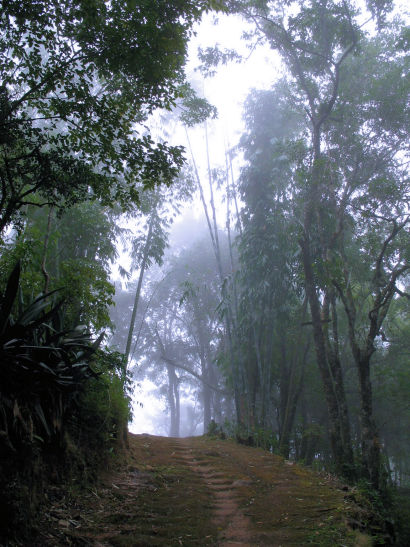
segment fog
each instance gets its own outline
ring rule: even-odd
[[[98,478],[104,465],[124,466],[124,496],[94,484],[121,507],[118,522],[106,511],[112,525],[128,527],[128,504],[143,500],[172,500],[174,486],[183,502],[186,482],[194,496],[200,479],[210,495],[214,492],[194,460],[207,444],[217,446],[222,468],[227,471],[223,440],[246,457],[260,452],[239,448],[237,443],[263,449],[270,461],[297,463],[341,479],[352,528],[408,544],[410,505],[402,504],[410,490],[410,349],[409,20],[407,3],[391,0],[291,0],[69,1],[39,0],[35,2],[2,2],[0,19],[0,490],[4,493],[0,520],[20,545],[45,502],[47,526],[53,521],[60,534],[79,533],[78,526],[100,526],[100,517],[78,523],[79,505],[72,514],[59,511],[76,498],[76,487]],[[170,466],[167,483],[141,461],[146,439],[132,433],[151,433],[152,447],[181,447],[172,464],[181,461],[180,482]],[[320,510],[323,538],[338,534],[337,522]],[[259,502],[275,480],[257,481]],[[151,536],[156,533],[151,508],[143,518]],[[175,539],[194,535],[168,534],[160,509],[160,531]],[[159,479],[164,496],[149,493]],[[296,464],[293,469],[304,489],[307,484]],[[287,467],[282,466],[282,481],[288,480]],[[215,536],[229,538],[221,528]]]
[[[194,161],[199,171],[205,196],[209,208],[208,161],[212,169],[226,170],[226,154],[235,147],[243,130],[243,104],[251,88],[268,89],[281,72],[280,56],[276,55],[269,59],[269,50],[263,46],[250,53],[244,46],[241,35],[249,26],[240,17],[206,15],[195,30],[196,35],[190,40],[187,67],[188,79],[198,93],[217,108],[217,117],[197,126],[187,129],[177,122],[178,112],[166,120],[168,126],[164,132],[162,116],[155,115],[151,123],[151,131],[163,138],[170,139],[173,144],[183,144],[186,149],[186,156],[192,167]],[[133,420],[130,424],[130,432],[164,435],[169,433],[170,422],[169,411],[156,383],[147,378],[144,372],[138,373],[138,366],[133,362],[135,383],[133,398]],[[168,246],[166,253],[169,257],[209,238],[204,210],[198,191],[194,191],[188,203],[181,203],[181,209],[168,230]],[[216,68],[212,78],[206,78],[199,72],[198,47],[203,49],[217,44],[223,49],[237,48],[246,58],[242,63],[230,63],[226,66]],[[188,393],[181,398],[181,435],[199,435],[204,432],[203,417],[198,416],[200,412],[194,393]],[[223,189],[214,187],[215,206],[218,228],[223,230],[226,223],[226,207]],[[232,169],[237,177],[240,161],[236,153],[231,153]],[[129,258],[126,252],[121,252],[121,265],[129,265]],[[114,263],[114,275],[118,286],[123,284]],[[151,272],[159,280],[166,270]],[[133,296],[131,292],[129,300],[131,308]],[[137,330],[142,326],[137,324]]]
[[[307,12],[296,10],[269,22],[256,8],[251,14],[205,15],[189,45],[187,76],[194,91],[217,109],[205,122],[183,124],[179,118],[186,107],[181,101],[171,113],[155,113],[149,125],[155,137],[185,147],[186,166],[170,188],[151,190],[144,213],[122,221],[130,232],[121,248],[120,262],[129,272],[128,280],[114,268],[117,290],[111,318],[116,328],[110,343],[124,351],[129,337],[129,367],[134,383],[132,432],[177,436],[201,435],[211,429],[319,466],[350,464],[369,431],[379,439],[378,458],[382,454],[394,479],[405,485],[410,462],[406,456],[408,413],[407,401],[408,313],[405,305],[408,283],[406,256],[408,208],[405,196],[406,162],[405,91],[393,81],[405,73],[399,18],[405,12],[399,5],[394,13],[377,20],[361,4],[356,24],[348,17],[338,35],[335,28],[339,6],[322,13],[322,27],[310,21]],[[393,405],[395,426],[386,425]],[[370,452],[364,453],[365,466],[372,467]],[[134,308],[135,322],[130,335],[131,314]]]

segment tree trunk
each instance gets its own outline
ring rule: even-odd
[[[208,431],[209,425],[211,421],[212,417],[211,408],[211,396],[212,396],[210,388],[207,385],[203,384],[202,396],[203,402],[203,410],[204,414],[203,421],[203,432],[205,435]]]
[[[361,439],[362,461],[363,472],[364,476],[368,478],[375,489],[379,489],[382,487],[380,474],[381,468],[381,450],[377,428],[373,417],[372,398],[372,388],[370,376],[370,356],[366,354],[361,356],[357,363],[360,387],[361,409]]]
[[[179,384],[179,380],[175,373],[174,389],[175,407],[175,429],[174,436],[176,437],[180,437],[180,401]]]
[[[200,197],[205,215],[217,266],[221,285],[221,293],[226,305],[226,313],[224,317],[225,328],[232,375],[235,405],[237,424],[244,424],[246,413],[244,413],[243,396],[241,388],[243,385],[243,370],[240,368],[241,364],[241,360],[240,356],[234,354],[233,345],[234,316],[230,302],[227,296],[227,292],[221,257],[217,224],[216,219],[216,212],[213,195],[212,179],[210,169],[209,151],[207,129],[205,125],[206,135],[206,151],[208,167],[209,182],[211,197],[211,206],[213,218],[213,224],[211,221],[200,178],[190,141],[187,129],[186,134],[194,169],[195,175],[200,193]]]
[[[48,291],[48,289],[50,278],[50,276],[48,272],[46,267],[48,250],[49,241],[51,230],[53,208],[51,205],[49,208],[47,223],[46,232],[44,238],[43,253],[41,265],[41,269],[45,280],[44,285],[44,289],[43,291],[45,295]]]
[[[152,216],[149,226],[147,237],[144,248],[140,271],[134,302],[128,335],[127,340],[125,352],[125,369],[127,368],[130,355],[133,333],[134,332],[136,316],[140,297],[143,279],[147,263],[151,242],[152,233],[153,229],[153,218]]]
[[[329,323],[325,323],[325,336],[328,359],[339,410],[341,439],[345,453],[344,475],[351,480],[357,479],[354,467],[354,460],[350,429],[350,423],[345,391],[344,386],[344,380],[339,353],[338,319],[336,307],[336,297],[334,287],[327,290],[323,305],[324,311],[324,319],[329,321],[329,308],[331,305],[332,313],[331,321],[332,329],[332,342],[330,341],[329,332]]]
[[[212,418],[211,411],[211,407],[212,395],[211,391],[210,386],[211,381],[209,371],[209,362],[207,358],[209,353],[205,350],[204,344],[201,344],[201,354],[200,358],[201,364],[201,375],[204,381],[202,385],[202,392],[203,414],[203,432],[205,435],[208,431],[208,428]]]
[[[167,365],[168,381],[168,402],[170,409],[170,422],[169,437],[179,437],[180,433],[180,403],[179,390],[178,379],[176,375],[174,367]]]
[[[299,367],[297,367],[297,361],[299,361],[299,356],[293,356],[290,366],[290,372],[286,369],[284,385],[282,387],[282,379],[280,389],[281,407],[282,411],[280,419],[279,452],[284,458],[289,459],[291,435],[295,419],[299,399],[303,389],[304,372],[306,364],[309,348],[309,342],[306,342],[303,351],[303,355],[300,360],[301,362]],[[300,368],[300,375],[298,379],[295,378],[296,374],[296,368]],[[282,389],[285,392],[282,394]],[[283,356],[285,356],[283,351]]]
[[[305,287],[311,312],[315,350],[318,365],[324,388],[325,397],[329,416],[330,430],[329,429],[330,442],[336,471],[341,474],[345,474],[346,469],[346,465],[353,467],[353,458],[351,446],[345,444],[350,438],[350,433],[346,436],[346,431],[350,431],[350,426],[345,413],[340,411],[346,404],[345,400],[340,401],[341,405],[338,402],[337,391],[341,397],[341,387],[335,388],[335,380],[332,376],[331,369],[326,350],[326,343],[322,325],[322,318],[320,310],[320,305],[315,283],[311,257],[309,240],[306,236],[300,243],[302,250],[302,256],[305,275]],[[343,382],[341,375],[337,380]]]
[[[126,346],[124,357],[124,367],[122,380],[125,386],[127,370],[129,362],[132,340],[134,330],[137,311],[140,297],[143,279],[148,257],[151,241],[153,226],[153,217],[151,219],[146,241],[144,248],[143,255],[137,287],[134,302]],[[125,424],[123,431],[123,441],[128,448],[128,424]]]
[[[368,479],[376,490],[384,489],[381,479],[382,464],[381,459],[381,450],[377,428],[373,416],[373,404],[372,387],[370,373],[370,361],[375,350],[374,341],[381,326],[390,302],[386,300],[386,310],[378,305],[380,292],[374,303],[374,310],[369,315],[370,325],[366,340],[365,347],[361,349],[358,342],[355,324],[356,318],[356,308],[349,282],[344,292],[341,286],[335,283],[336,287],[343,302],[349,326],[349,340],[352,353],[358,373],[361,406],[360,415],[361,428],[362,476]],[[349,277],[345,268],[345,276]],[[383,314],[381,319],[379,313]]]

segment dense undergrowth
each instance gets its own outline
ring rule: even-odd
[[[66,484],[68,489],[74,486],[82,487],[95,481],[100,470],[108,464],[116,448],[122,441],[122,432],[129,419],[129,401],[123,392],[122,381],[115,367],[114,355],[101,349],[95,356],[92,367],[99,371],[98,376],[90,379],[78,392],[75,404],[66,409],[61,430],[56,434],[43,438],[36,434],[34,427],[32,435],[22,436],[11,446],[2,435],[2,448],[0,462],[0,489],[3,493],[0,503],[0,543],[17,535],[19,539],[30,536],[35,517],[43,504],[48,502],[47,493],[50,488]],[[22,407],[21,412],[27,414],[27,408]],[[13,421],[18,428],[18,417]]]
[[[49,485],[77,482],[82,483],[93,480],[114,449],[130,416],[129,381],[124,378],[124,361],[122,355],[107,348],[99,348],[102,336],[95,340],[84,326],[65,327],[62,302],[54,301],[54,293],[42,294],[25,305],[20,286],[20,266],[16,265],[10,277],[1,300],[0,313],[0,490],[2,494],[0,501],[0,541],[7,541],[18,533],[19,539],[29,535],[33,520],[45,500]]]

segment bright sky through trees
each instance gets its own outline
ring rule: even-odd
[[[246,24],[238,16],[206,15],[198,26],[196,35],[190,42],[190,56],[187,68],[188,78],[198,93],[215,105],[218,111],[217,119],[207,121],[211,167],[219,166],[223,167],[225,162],[225,151],[227,146],[231,147],[236,145],[243,130],[242,112],[244,102],[251,89],[270,89],[272,85],[282,74],[280,57],[269,49],[259,48],[247,52],[245,44],[241,39],[242,32],[246,29]],[[130,426],[132,431],[155,433],[155,426],[150,420],[150,416],[155,416],[154,422],[158,423],[158,415],[161,411],[161,404],[155,400],[155,389],[151,382],[142,383],[142,393],[138,389],[134,399],[143,403],[144,407],[135,407],[134,423]],[[238,50],[247,60],[241,63],[231,62],[217,69],[215,76],[206,79],[197,69],[199,61],[197,55],[198,47],[205,48],[216,44],[223,48]],[[205,150],[206,146],[204,128],[202,124],[188,131],[194,156],[204,180],[207,175],[206,158]],[[186,148],[186,156],[190,160],[190,153],[183,130],[180,126],[172,133],[171,144],[183,144]],[[202,206],[198,197],[187,206],[187,211],[197,219],[203,218]],[[220,226],[224,224],[225,211],[216,197],[220,216],[219,220]],[[405,3],[399,3],[398,10],[403,16],[406,12]],[[184,213],[176,221],[177,225],[184,217]],[[276,63],[271,61],[276,58]]]
[[[224,16],[206,15],[197,27],[196,35],[190,42],[187,70],[189,80],[200,96],[204,95],[218,110],[217,119],[208,121],[209,141],[211,162],[213,166],[223,166],[225,162],[225,146],[235,146],[243,129],[242,112],[244,100],[252,88],[268,89],[277,78],[281,71],[279,55],[275,66],[262,47],[249,53],[244,47],[241,41],[241,35],[247,25],[237,16]],[[161,433],[158,429],[161,419],[166,417],[163,403],[157,398],[155,385],[150,380],[144,380],[135,388],[134,401],[134,418],[129,430],[134,433]],[[237,49],[249,58],[244,63],[230,63],[217,69],[215,76],[206,79],[197,69],[199,63],[197,53],[199,47],[204,48],[217,44],[224,48]],[[195,159],[199,164],[202,176],[207,177],[205,159],[205,137],[204,126],[200,125],[188,131]],[[176,221],[176,231],[179,223],[188,215],[193,216],[201,222],[204,216],[199,196],[189,204]],[[172,136],[172,144],[183,144],[186,148],[186,157],[191,161],[184,130],[180,126]],[[224,223],[225,208],[219,203],[219,210],[221,214],[220,223]]]

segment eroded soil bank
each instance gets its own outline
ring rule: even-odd
[[[98,485],[82,492],[74,490],[68,493],[56,491],[50,494],[50,505],[45,511],[39,526],[39,535],[26,545],[41,546],[70,545],[118,546],[226,546],[292,546],[311,545],[336,546],[371,545],[368,538],[347,528],[348,515],[352,510],[348,495],[329,479],[318,475],[259,449],[242,446],[233,442],[206,438],[173,439],[146,435],[130,435],[130,448],[121,458],[114,470],[104,476]]]

